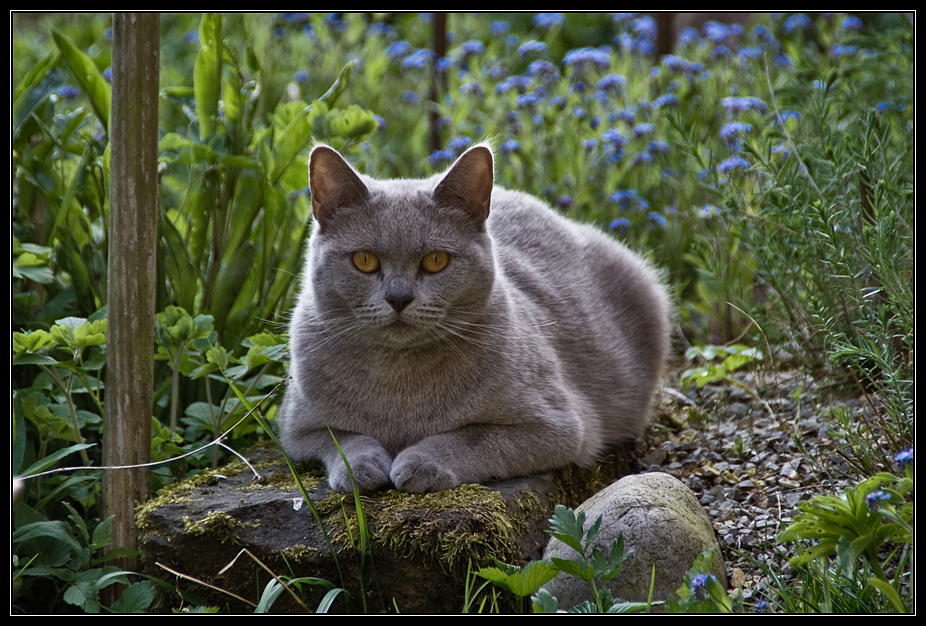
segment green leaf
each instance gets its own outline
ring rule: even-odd
[[[902,600],[898,592],[888,582],[871,576],[867,581],[884,595],[898,613],[908,613],[909,610]]]
[[[555,507],[553,516],[549,521],[552,529],[545,532],[563,542],[581,555],[585,554],[582,543],[585,536],[584,524],[585,518],[585,512],[581,511],[577,514],[572,510],[560,504]]]
[[[490,581],[495,585],[520,597],[524,597],[533,594],[544,584],[555,578],[559,571],[551,561],[540,560],[531,562],[522,568],[516,568],[506,571],[497,567],[481,568],[476,574]],[[512,567],[507,565],[506,569]],[[499,565],[505,565],[498,562]]]
[[[233,252],[226,266],[221,271],[217,280],[210,311],[213,317],[216,330],[221,331],[230,312],[236,298],[249,273],[253,271],[254,260],[257,252],[255,247],[250,241],[246,241],[237,249]]]
[[[276,185],[286,170],[298,155],[308,144],[313,135],[316,134],[315,126],[319,118],[324,119],[328,112],[328,107],[324,104],[317,101],[306,107],[289,122],[283,131],[276,136],[272,152],[270,156],[270,169],[267,176],[270,186]]]
[[[109,119],[111,107],[111,89],[92,59],[80,50],[65,36],[57,30],[52,30],[52,37],[63,57],[72,71],[75,79],[88,97],[95,114],[105,129],[109,130]]]
[[[29,476],[41,472],[55,464],[59,460],[71,454],[94,446],[96,444],[76,444],[66,448],[60,449],[38,461],[22,472],[21,476]]]
[[[348,139],[357,139],[371,133],[377,129],[378,124],[371,112],[355,104],[351,104],[344,110],[339,112],[329,120],[329,126],[333,135]]]
[[[12,136],[14,143],[19,137],[23,128],[32,127],[33,120],[32,116],[38,109],[46,104],[51,96],[66,82],[66,74],[56,66],[60,63],[60,55],[56,52],[50,54],[30,70],[13,92],[12,116]]]
[[[200,130],[200,138],[205,141],[215,133],[216,122],[218,114],[218,103],[220,98],[223,45],[222,38],[222,22],[220,13],[204,13],[200,21],[199,34],[201,47],[195,58],[193,79],[197,118]]]
[[[350,60],[342,69],[337,78],[326,93],[319,98],[319,102],[324,102],[329,108],[334,107],[338,99],[346,89],[351,70],[355,62]]]
[[[539,589],[532,597],[533,612],[536,614],[555,614],[558,610],[558,600],[545,589]]]
[[[121,595],[109,608],[113,613],[122,614],[138,614],[147,613],[156,596],[156,589],[153,583],[149,581],[142,581],[130,585],[123,591]]]
[[[40,521],[28,524],[13,531],[11,541],[14,544],[36,539],[47,538],[64,544],[75,557],[83,554],[83,547],[71,533],[67,525],[61,521]]]
[[[552,558],[552,562],[559,570],[586,582],[590,582],[595,578],[596,572],[594,568],[583,561],[578,561],[566,559]]]

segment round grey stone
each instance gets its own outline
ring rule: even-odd
[[[716,536],[706,512],[688,487],[672,475],[657,472],[627,476],[598,493],[578,507],[577,511],[586,511],[586,529],[601,515],[602,519],[599,535],[588,549],[589,555],[596,546],[607,556],[619,534],[623,534],[625,551],[632,551],[620,574],[606,584],[615,597],[628,601],[642,602],[647,600],[653,569],[655,565],[654,600],[665,600],[678,590],[697,557],[710,548],[715,548],[712,573],[726,586],[727,580]],[[544,587],[558,599],[560,608],[566,609],[589,599],[585,583],[574,577],[562,573]],[[571,548],[551,537],[544,553],[545,558],[575,559],[578,555]]]

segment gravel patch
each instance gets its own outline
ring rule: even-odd
[[[637,452],[641,471],[663,471],[678,477],[692,490],[712,520],[732,587],[742,585],[744,600],[751,602],[767,596],[768,583],[762,569],[749,560],[764,564],[787,580],[791,573],[787,560],[795,552],[790,544],[779,545],[774,538],[796,518],[798,503],[821,494],[837,495],[856,483],[856,474],[844,457],[837,452],[845,444],[831,434],[825,419],[835,408],[850,412],[856,424],[871,416],[877,400],[870,397],[836,397],[831,390],[818,388],[814,380],[800,373],[744,373],[735,374],[730,381],[682,390],[670,384],[664,394],[654,433]]]

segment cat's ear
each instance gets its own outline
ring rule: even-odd
[[[434,190],[434,198],[440,204],[447,206],[457,206],[463,208],[479,221],[484,221],[489,215],[491,196],[494,183],[494,168],[492,152],[486,145],[476,145],[459,157]]]
[[[311,152],[309,162],[309,178],[313,215],[323,228],[334,211],[341,207],[365,203],[369,196],[369,192],[352,167],[332,148],[325,146],[317,146]]]

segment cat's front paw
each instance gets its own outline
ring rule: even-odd
[[[460,482],[452,470],[435,461],[432,456],[423,451],[410,448],[401,452],[393,462],[390,478],[397,489],[413,493],[423,493],[439,491],[459,486]]]
[[[353,484],[351,480],[351,476],[340,458],[328,466],[328,479],[329,485],[333,490],[341,492],[352,492],[354,483],[362,491],[375,491],[387,487],[390,482],[389,472],[393,460],[383,448],[372,448],[359,453],[352,454],[348,460],[353,478]]]

